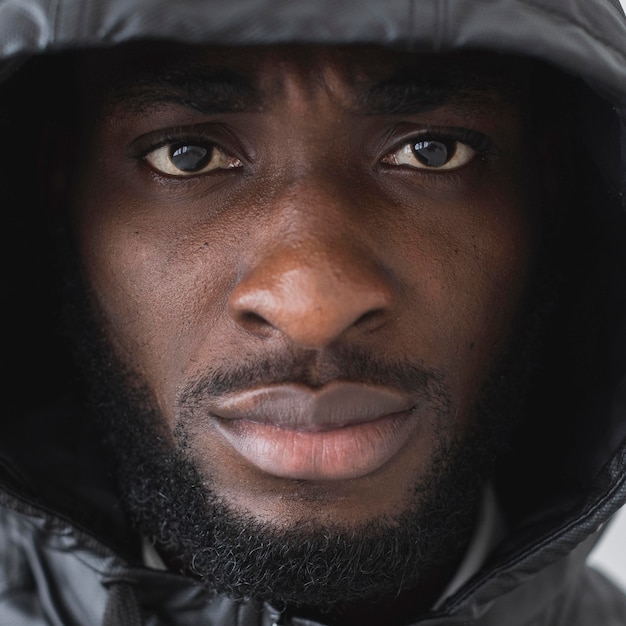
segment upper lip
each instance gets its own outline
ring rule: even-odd
[[[359,383],[345,382],[334,382],[317,389],[298,384],[281,384],[262,387],[224,395],[212,403],[211,412],[219,418],[231,420],[247,420],[295,430],[310,431],[327,430],[372,421],[388,415],[407,411],[415,405],[415,401],[406,394],[389,388]]]

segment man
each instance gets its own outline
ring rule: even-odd
[[[202,3],[164,8],[146,1],[130,8],[111,2],[57,13],[58,57],[34,57],[12,72],[5,89],[7,198],[24,198],[37,180],[31,203],[52,226],[43,236],[56,260],[49,279],[63,278],[44,306],[62,299],[63,347],[34,336],[54,397],[24,410],[23,394],[4,423],[2,620],[12,624],[359,624],[622,624],[626,615],[626,598],[583,563],[599,531],[625,498],[624,280],[626,276],[623,160],[626,63],[624,16],[614,5],[597,1],[587,23],[574,11],[545,4],[539,25],[560,29],[538,59],[524,56],[537,32],[535,10],[518,3],[495,6],[517,24],[520,41],[495,49],[486,43],[510,33],[508,24],[464,1],[449,4],[466,18],[440,17],[438,35],[425,25],[437,7],[344,3],[331,18],[322,6],[290,2],[227,9]],[[25,52],[35,50],[26,35],[37,11],[7,7]],[[590,68],[574,77],[571,45],[585,30],[585,58]],[[74,364],[61,372],[58,354],[70,345]],[[33,147],[41,151],[41,167],[31,168]],[[401,28],[405,18],[414,19],[410,38]],[[29,302],[17,285],[11,301]]]

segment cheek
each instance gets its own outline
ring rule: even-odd
[[[419,227],[405,225],[403,231],[414,235],[404,237],[402,246],[409,270],[406,275],[407,292],[412,310],[411,346],[428,362],[445,373],[459,404],[471,402],[495,361],[504,349],[526,290],[532,258],[533,229],[526,201],[521,193],[511,193],[511,188],[501,189],[492,184],[488,192],[464,193],[462,202],[450,202],[447,210],[420,220]]]
[[[119,210],[101,210],[79,221],[79,235],[82,257],[96,307],[104,321],[105,332],[122,361],[142,375],[153,390],[164,414],[171,415],[172,400],[181,377],[196,359],[196,354],[206,348],[204,338],[221,318],[230,271],[227,256],[217,237],[212,240],[177,235],[168,229],[159,229],[158,222],[153,219],[136,217],[142,212],[126,211],[134,216],[132,220],[118,219]],[[104,209],[102,204],[95,203],[100,209]]]

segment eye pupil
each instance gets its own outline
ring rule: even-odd
[[[193,172],[201,169],[210,161],[212,152],[211,148],[199,145],[181,144],[175,144],[170,149],[170,159],[174,166],[180,170],[186,172]]]
[[[430,167],[440,167],[446,164],[452,157],[454,153],[454,144],[438,140],[423,140],[414,144],[413,151],[416,158],[423,164]]]

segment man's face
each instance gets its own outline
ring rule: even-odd
[[[427,488],[447,464],[445,450],[464,440],[481,419],[478,409],[501,356],[505,353],[524,297],[532,264],[533,220],[526,191],[529,153],[518,85],[522,77],[514,63],[483,55],[416,56],[365,48],[188,49],[162,48],[87,55],[84,62],[87,97],[82,147],[73,192],[79,250],[97,319],[114,354],[128,375],[128,388],[141,387],[164,439],[193,465],[203,486],[233,514],[269,529],[331,528],[348,533],[381,521],[393,528],[407,511],[420,511]]]

